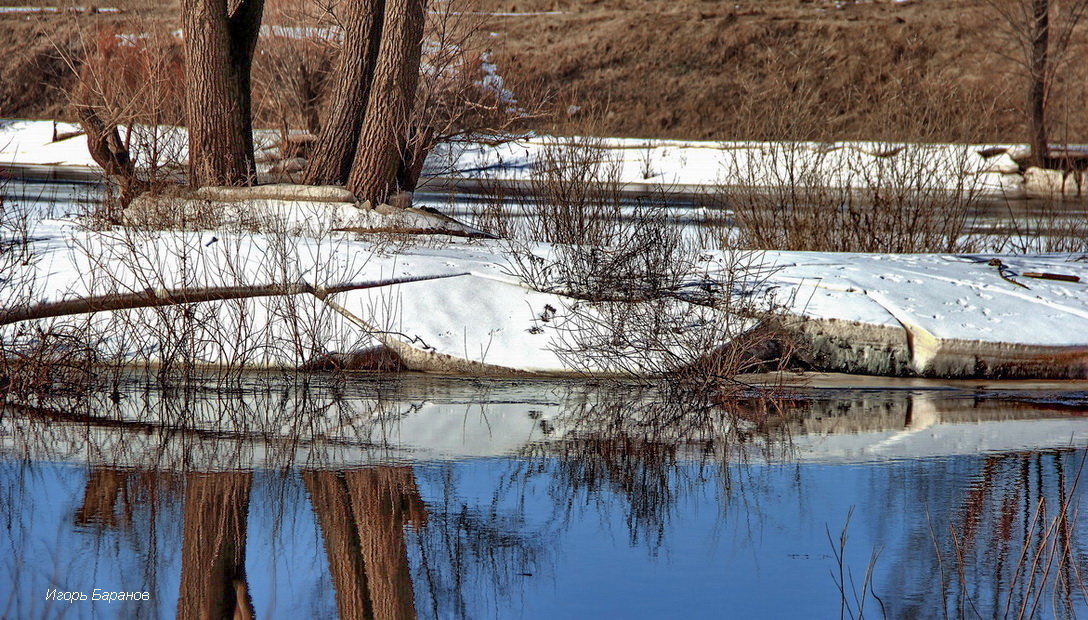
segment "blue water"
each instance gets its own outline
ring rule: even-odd
[[[1053,436],[1053,445],[934,456],[856,459],[739,457],[714,444],[704,450],[624,435],[597,433],[527,444],[501,454],[316,465],[311,462],[218,471],[177,461],[113,464],[97,456],[49,458],[48,450],[18,453],[14,427],[9,426],[0,469],[0,612],[5,617],[174,617],[181,597],[203,595],[181,585],[185,549],[215,549],[221,537],[184,538],[191,481],[243,480],[250,497],[234,507],[244,521],[244,577],[231,582],[245,588],[256,616],[265,618],[334,617],[341,611],[320,518],[345,508],[313,496],[305,480],[344,481],[353,503],[361,497],[387,498],[394,512],[367,512],[389,528],[346,525],[336,532],[349,534],[389,552],[363,561],[366,577],[338,587],[369,592],[372,613],[389,616],[393,602],[420,617],[525,618],[773,618],[858,616],[883,617],[1061,617],[1086,614],[1082,575],[1088,575],[1079,475],[1087,452],[1064,437]],[[45,597],[51,589],[91,594],[94,590],[148,592],[148,601],[58,603]],[[868,406],[874,415],[910,394],[887,394],[881,407],[844,395],[841,405],[863,420]],[[88,510],[103,476],[119,482],[104,509]],[[1038,411],[1037,425],[1056,418],[1079,423],[1074,409]],[[1001,406],[991,403],[977,428],[1001,428]],[[387,480],[373,496],[352,486],[357,480]],[[1032,417],[1021,402],[1008,405],[1021,421]],[[407,575],[384,591],[381,574]],[[946,430],[940,422],[919,432],[938,436]],[[540,399],[526,399],[525,409],[539,407]],[[1063,497],[1068,499],[1067,518],[1060,519]],[[509,394],[502,394],[502,405],[516,407]],[[332,556],[343,561],[351,554],[342,550]],[[161,433],[164,443],[176,428]]]

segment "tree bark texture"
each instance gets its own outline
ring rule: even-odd
[[[431,149],[428,145],[433,144],[434,134],[434,129],[430,127],[413,127],[410,132],[408,138],[403,144],[403,150],[396,177],[397,187],[402,191],[414,192],[418,184],[426,158]]]
[[[312,185],[345,184],[353,162],[370,92],[382,34],[385,0],[351,0],[340,5],[344,37],[335,69],[331,77],[332,89],[327,115],[305,173],[304,182]]]
[[[186,74],[186,110],[189,135],[189,155],[190,183],[194,185],[246,185],[252,183],[256,175],[251,118],[251,68],[265,0],[242,0],[228,4],[228,0],[183,0]]]
[[[1049,48],[1049,0],[1032,0],[1031,57],[1029,98],[1028,102],[1029,112],[1031,163],[1037,166],[1045,166],[1049,153],[1046,125],[1047,71]]]
[[[185,619],[252,618],[253,612],[245,572],[246,530],[252,474],[247,473],[200,473],[189,475],[186,482],[183,513],[182,569],[177,617]]]
[[[348,187],[361,200],[369,200],[374,204],[386,202],[390,195],[397,191],[396,176],[404,146],[409,134],[410,119],[419,77],[421,46],[426,14],[426,0],[386,0],[381,40],[372,85],[351,171],[348,180]]]

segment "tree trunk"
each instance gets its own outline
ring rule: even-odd
[[[340,5],[343,15],[344,40],[332,78],[333,89],[325,122],[306,169],[304,182],[313,185],[344,184],[347,180],[355,154],[360,130],[363,124],[382,35],[382,22],[385,0],[354,0]]]
[[[404,146],[409,133],[409,123],[418,81],[422,38],[425,20],[426,0],[387,0],[380,43],[373,81],[351,171],[348,180],[348,186],[360,200],[369,200],[374,204],[385,202],[396,190],[396,176]]]
[[[396,176],[397,188],[402,191],[414,192],[418,184],[426,158],[430,152],[434,137],[434,130],[429,127],[416,127],[411,129],[409,139],[405,141]]]
[[[189,157],[190,183],[194,185],[244,185],[252,183],[256,175],[252,132],[250,79],[253,56],[259,32],[264,0],[239,0],[230,13],[227,0],[183,0],[186,74],[186,108],[189,137]]]
[[[188,475],[184,498],[182,569],[177,617],[185,619],[236,618],[253,618],[245,571],[246,527],[252,474],[246,473],[202,473]]]
[[[87,136],[89,153],[106,174],[118,184],[121,207],[126,207],[135,196],[147,189],[149,185],[138,178],[129,150],[120,136],[117,126],[113,124],[107,124],[92,106],[78,106],[77,111],[81,127]]]
[[[1047,90],[1047,72],[1049,41],[1049,0],[1032,0],[1033,21],[1031,32],[1031,57],[1029,99],[1031,165],[1045,167],[1049,152],[1045,118]]]

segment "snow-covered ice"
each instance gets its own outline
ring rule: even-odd
[[[250,233],[87,231],[64,221],[46,221],[35,230],[30,249],[38,259],[5,274],[9,282],[26,282],[28,289],[6,288],[0,305],[12,308],[29,289],[35,303],[145,290],[308,283],[316,287],[406,277],[440,278],[340,293],[319,301],[308,295],[296,296],[311,317],[337,317],[335,329],[317,329],[312,348],[297,348],[298,330],[282,317],[282,299],[271,297],[218,305],[221,325],[246,325],[262,339],[260,345],[243,337],[233,347],[209,328],[208,345],[199,353],[208,364],[241,359],[244,351],[262,350],[251,362],[260,365],[298,365],[317,352],[349,352],[380,342],[392,347],[416,369],[494,374],[517,371],[552,374],[579,371],[563,353],[572,309],[579,301],[557,293],[531,290],[514,274],[504,242],[449,240],[432,247],[383,248],[381,244],[332,233],[321,239]],[[763,289],[771,291],[802,333],[819,333],[825,345],[843,349],[860,345],[844,362],[827,361],[827,368],[880,372],[881,364],[897,373],[931,376],[1009,375],[1014,376],[1088,377],[1088,263],[1074,255],[1002,256],[1001,267],[991,265],[992,255],[880,255],[789,252],[765,252],[758,257]],[[712,279],[725,280],[728,257],[710,250],[701,271]],[[1028,271],[1079,277],[1079,283],[1023,277]],[[885,357],[856,366],[859,356],[877,353]],[[144,353],[156,356],[154,343],[147,343]],[[548,248],[540,245],[532,251],[546,257]],[[112,343],[115,350],[132,340]],[[147,309],[126,312],[157,314]]]

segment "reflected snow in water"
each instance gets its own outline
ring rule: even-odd
[[[117,393],[3,409],[0,421],[0,580],[0,609],[5,617],[212,617],[251,613],[258,617],[830,617],[840,613],[916,617],[1021,615],[1070,617],[1088,611],[1083,583],[1088,564],[1079,483],[1088,442],[1088,395],[1082,392],[999,392],[957,389],[799,390],[778,402],[735,400],[720,407],[673,401],[638,386],[441,379],[407,375],[393,378],[309,379],[305,384],[258,377],[242,386],[163,391],[133,383]],[[91,593],[148,591],[148,601],[47,601],[49,591]]]

